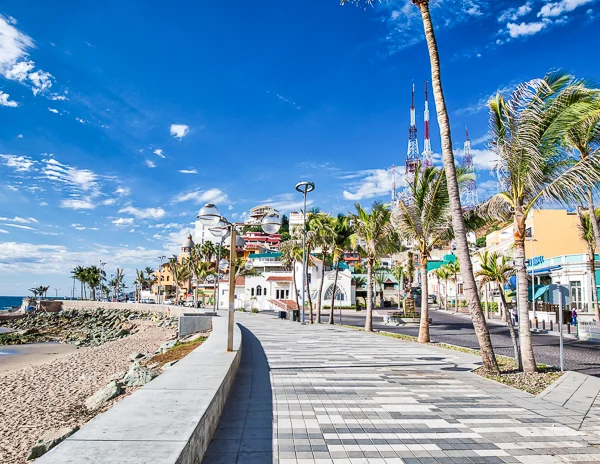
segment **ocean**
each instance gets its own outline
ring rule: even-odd
[[[0,296],[0,311],[4,310],[9,309],[13,306],[19,306],[20,308],[23,298],[24,297],[18,296]]]

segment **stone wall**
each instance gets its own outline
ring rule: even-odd
[[[107,302],[71,300],[61,300],[63,309],[78,309],[87,308],[91,309],[100,307],[108,309],[123,310],[132,310],[163,313],[166,313],[174,317],[176,317],[184,313],[198,313],[202,314],[208,311],[204,309],[197,309],[180,306],[171,305],[155,304],[131,303]]]
[[[234,352],[227,352],[227,317],[214,317],[212,334],[203,344],[161,375],[82,427],[79,431],[37,460],[35,464],[79,464],[83,462],[98,464],[126,463],[131,464],[200,464],[216,428],[241,359],[241,331],[236,325],[234,332]]]

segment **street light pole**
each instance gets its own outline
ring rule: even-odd
[[[156,303],[160,304],[161,302],[161,298],[162,278],[162,267],[163,261],[165,258],[165,256],[159,256],[160,264],[159,268],[158,297],[158,302]],[[163,300],[164,302],[164,297]]]
[[[234,322],[235,300],[235,285],[236,261],[237,257],[236,248],[236,229],[232,224],[230,232],[230,254],[229,297],[228,320],[228,332],[227,351],[233,351],[233,338]]]
[[[559,348],[560,364],[560,368],[561,372],[564,371],[564,358],[563,335],[563,303],[562,298],[563,300],[562,283],[562,272],[558,277],[559,304]]]
[[[305,182],[300,182],[294,187],[297,191],[303,194],[303,239],[302,254],[303,258],[302,277],[302,303],[301,322],[303,326],[305,323],[305,310],[306,286],[307,262],[306,239],[307,232],[306,221],[307,193],[314,191],[315,185],[313,182]]]

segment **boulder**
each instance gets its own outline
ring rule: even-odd
[[[131,366],[125,376],[123,377],[122,381],[124,385],[132,387],[135,386],[142,386],[149,382],[158,375],[155,371],[151,370],[146,367],[141,366],[136,360]]]
[[[164,343],[158,348],[157,353],[164,353],[177,344],[177,340],[175,338],[174,340],[170,340]]]
[[[135,361],[144,357],[145,355],[141,353],[137,352],[135,352],[131,354],[128,359],[130,360],[128,361]]]
[[[125,371],[121,371],[113,374],[107,379],[109,382],[114,381],[121,381],[124,376],[125,376],[127,372]]]
[[[161,370],[164,371],[168,369],[173,366],[173,365],[177,363],[176,359],[175,361],[171,361],[166,363],[162,366]]]
[[[105,403],[122,393],[122,388],[120,382],[113,380],[104,387],[96,392],[93,396],[89,397],[85,402],[85,405],[87,409],[92,411],[102,407]]]
[[[50,436],[39,439],[33,446],[30,450],[27,460],[31,460],[39,458],[60,443],[80,429],[76,426],[71,428],[65,428],[61,429],[54,433]]]

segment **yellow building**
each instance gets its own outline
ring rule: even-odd
[[[156,282],[153,287],[152,292],[157,297],[161,289],[164,296],[160,298],[160,302],[174,295],[175,289],[175,280],[169,266],[169,262],[162,263],[162,267],[153,274]],[[177,262],[181,264],[185,259],[189,258],[194,244],[191,234],[189,234],[181,247],[181,251],[177,257]],[[179,282],[179,293],[176,297],[176,299],[186,300],[186,296],[191,290],[191,281],[189,280],[185,282]],[[155,301],[159,302],[158,297]]]

